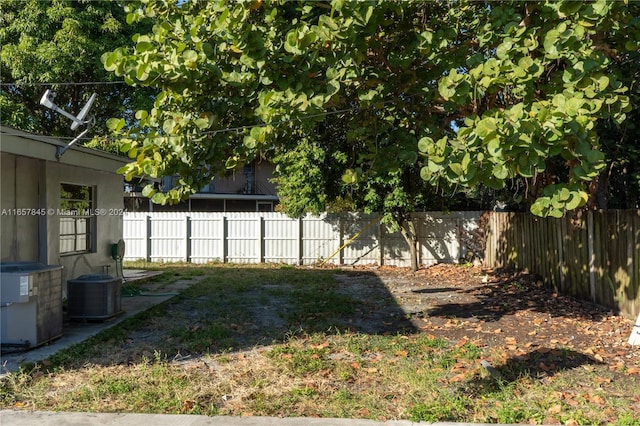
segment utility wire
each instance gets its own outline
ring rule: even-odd
[[[339,110],[307,115],[271,123],[265,123],[241,126],[230,128],[214,130],[185,135],[191,137],[198,137],[202,136],[215,135],[219,133],[236,132],[243,130],[251,129],[257,127],[275,126],[288,123],[321,117],[350,112],[360,109],[362,107],[356,106],[355,107]],[[60,140],[75,139],[72,137],[57,136],[47,135],[38,135],[38,136],[55,138]],[[1,132],[5,135],[20,136],[23,134],[7,132]],[[160,135],[156,137],[181,137],[181,135]],[[94,139],[91,137],[84,137],[83,139],[89,140]],[[108,141],[116,140],[111,137],[107,137]],[[391,102],[390,100],[383,103]]]
[[[188,136],[196,137],[201,136],[214,135],[220,133],[235,132],[254,128],[258,127],[275,126],[288,123],[327,116],[355,111],[361,109],[367,109],[371,107],[354,106],[354,107],[320,113],[306,115],[294,118],[278,121],[277,122],[248,125],[230,128],[206,131],[192,134]],[[381,103],[384,105],[393,102],[395,100],[388,100]],[[169,135],[165,136],[159,136],[162,137],[172,137]],[[177,137],[180,135],[174,135]]]
[[[218,133],[222,133],[238,131],[250,129],[257,127],[276,126],[281,124],[285,124],[297,121],[321,117],[353,111],[360,108],[358,107],[351,108],[308,115],[290,119],[280,121],[273,123],[265,123],[252,125],[248,125],[231,128],[217,130],[207,131],[191,135],[194,136],[199,136],[214,135]]]
[[[95,81],[93,82],[11,82],[13,83],[0,82],[0,86],[6,87],[13,86],[85,86],[108,85],[112,85],[125,84],[125,81],[114,81],[110,82],[104,81]]]
[[[0,135],[7,136],[26,136],[36,136],[40,137],[53,138],[59,140],[72,140],[78,138],[76,137],[46,135],[42,134],[34,133],[27,131],[20,131],[23,133],[16,133],[8,131],[1,131]],[[90,141],[95,137],[90,136],[86,136],[78,139],[79,140],[83,140]]]

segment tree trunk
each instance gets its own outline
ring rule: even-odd
[[[609,180],[609,175],[607,172],[603,172],[587,184],[587,188],[589,199],[587,207],[591,209],[597,209],[606,210],[608,207],[609,195],[609,190],[608,186]]]
[[[411,217],[407,215],[403,217],[398,216],[394,215],[394,219],[395,219],[400,229],[401,233],[408,245],[410,254],[411,262],[411,267],[414,272],[418,270],[419,266],[418,261],[418,251],[417,247],[418,241],[415,225]]]

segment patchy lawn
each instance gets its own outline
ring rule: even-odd
[[[440,265],[414,272],[399,268],[312,269],[307,267],[218,265],[198,266],[154,265],[167,271],[158,279],[173,280],[196,274],[206,277],[179,296],[56,356],[44,363],[2,380],[0,398],[3,408],[50,410],[289,416],[307,416],[515,423],[640,425],[640,349],[626,344],[633,322],[590,304],[554,294],[531,276],[450,265]]]

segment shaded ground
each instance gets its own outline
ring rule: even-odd
[[[607,350],[617,353],[615,348],[623,348],[628,352],[627,340],[631,331],[632,322],[597,305],[553,293],[531,275],[515,273],[499,272],[448,265],[439,265],[414,273],[398,270],[380,270],[376,272],[417,328],[451,338],[481,339],[486,346],[533,348],[554,345],[596,350]]]
[[[175,298],[168,305],[157,308],[163,313],[150,323],[128,331],[124,345],[117,345],[91,361],[100,364],[127,363],[151,356],[157,350],[179,358],[194,358],[200,354],[252,349],[301,333],[349,331],[370,334],[412,334],[421,333],[461,343],[470,342],[486,350],[502,361],[498,368],[509,372],[519,363],[532,365],[542,373],[552,373],[554,369],[571,368],[580,365],[606,364],[612,371],[640,376],[640,349],[627,344],[634,322],[595,305],[552,293],[531,275],[501,272],[451,265],[437,265],[414,273],[405,268],[383,267],[364,267],[342,270],[297,270],[298,274],[320,274],[318,280],[337,279],[337,283],[319,296],[315,287],[307,293],[293,282],[280,281],[276,275],[258,271],[246,277],[252,284],[239,289],[222,284],[206,293]],[[196,344],[198,334],[202,334],[201,344]],[[288,269],[285,276],[290,280],[292,271]]]
[[[630,374],[639,374],[640,348],[630,346],[627,342],[633,327],[632,321],[597,305],[553,293],[532,275],[461,267],[450,265],[437,265],[415,273],[397,268],[376,268],[376,273],[415,327],[424,333],[453,340],[474,342],[476,345],[500,352],[504,359],[504,370],[511,370],[514,363],[527,363],[530,358],[538,358],[537,368],[543,373],[564,367],[571,368],[578,365],[605,364],[612,370]],[[385,313],[383,309],[366,313],[361,320],[376,323],[383,320]],[[344,275],[341,279],[345,284],[358,279],[357,272]],[[362,281],[353,289],[359,294]]]

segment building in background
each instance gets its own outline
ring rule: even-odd
[[[159,211],[157,212],[170,211],[191,212],[195,211],[212,212],[273,212],[278,202],[277,190],[274,184],[269,181],[273,175],[274,166],[266,160],[256,160],[229,177],[216,178],[186,201],[175,205],[158,205],[151,203],[149,199],[143,196],[141,192],[143,185],[129,185],[125,190],[124,198],[125,208],[130,212]],[[155,183],[161,189],[167,189],[173,187],[177,182],[178,177],[168,176]]]

